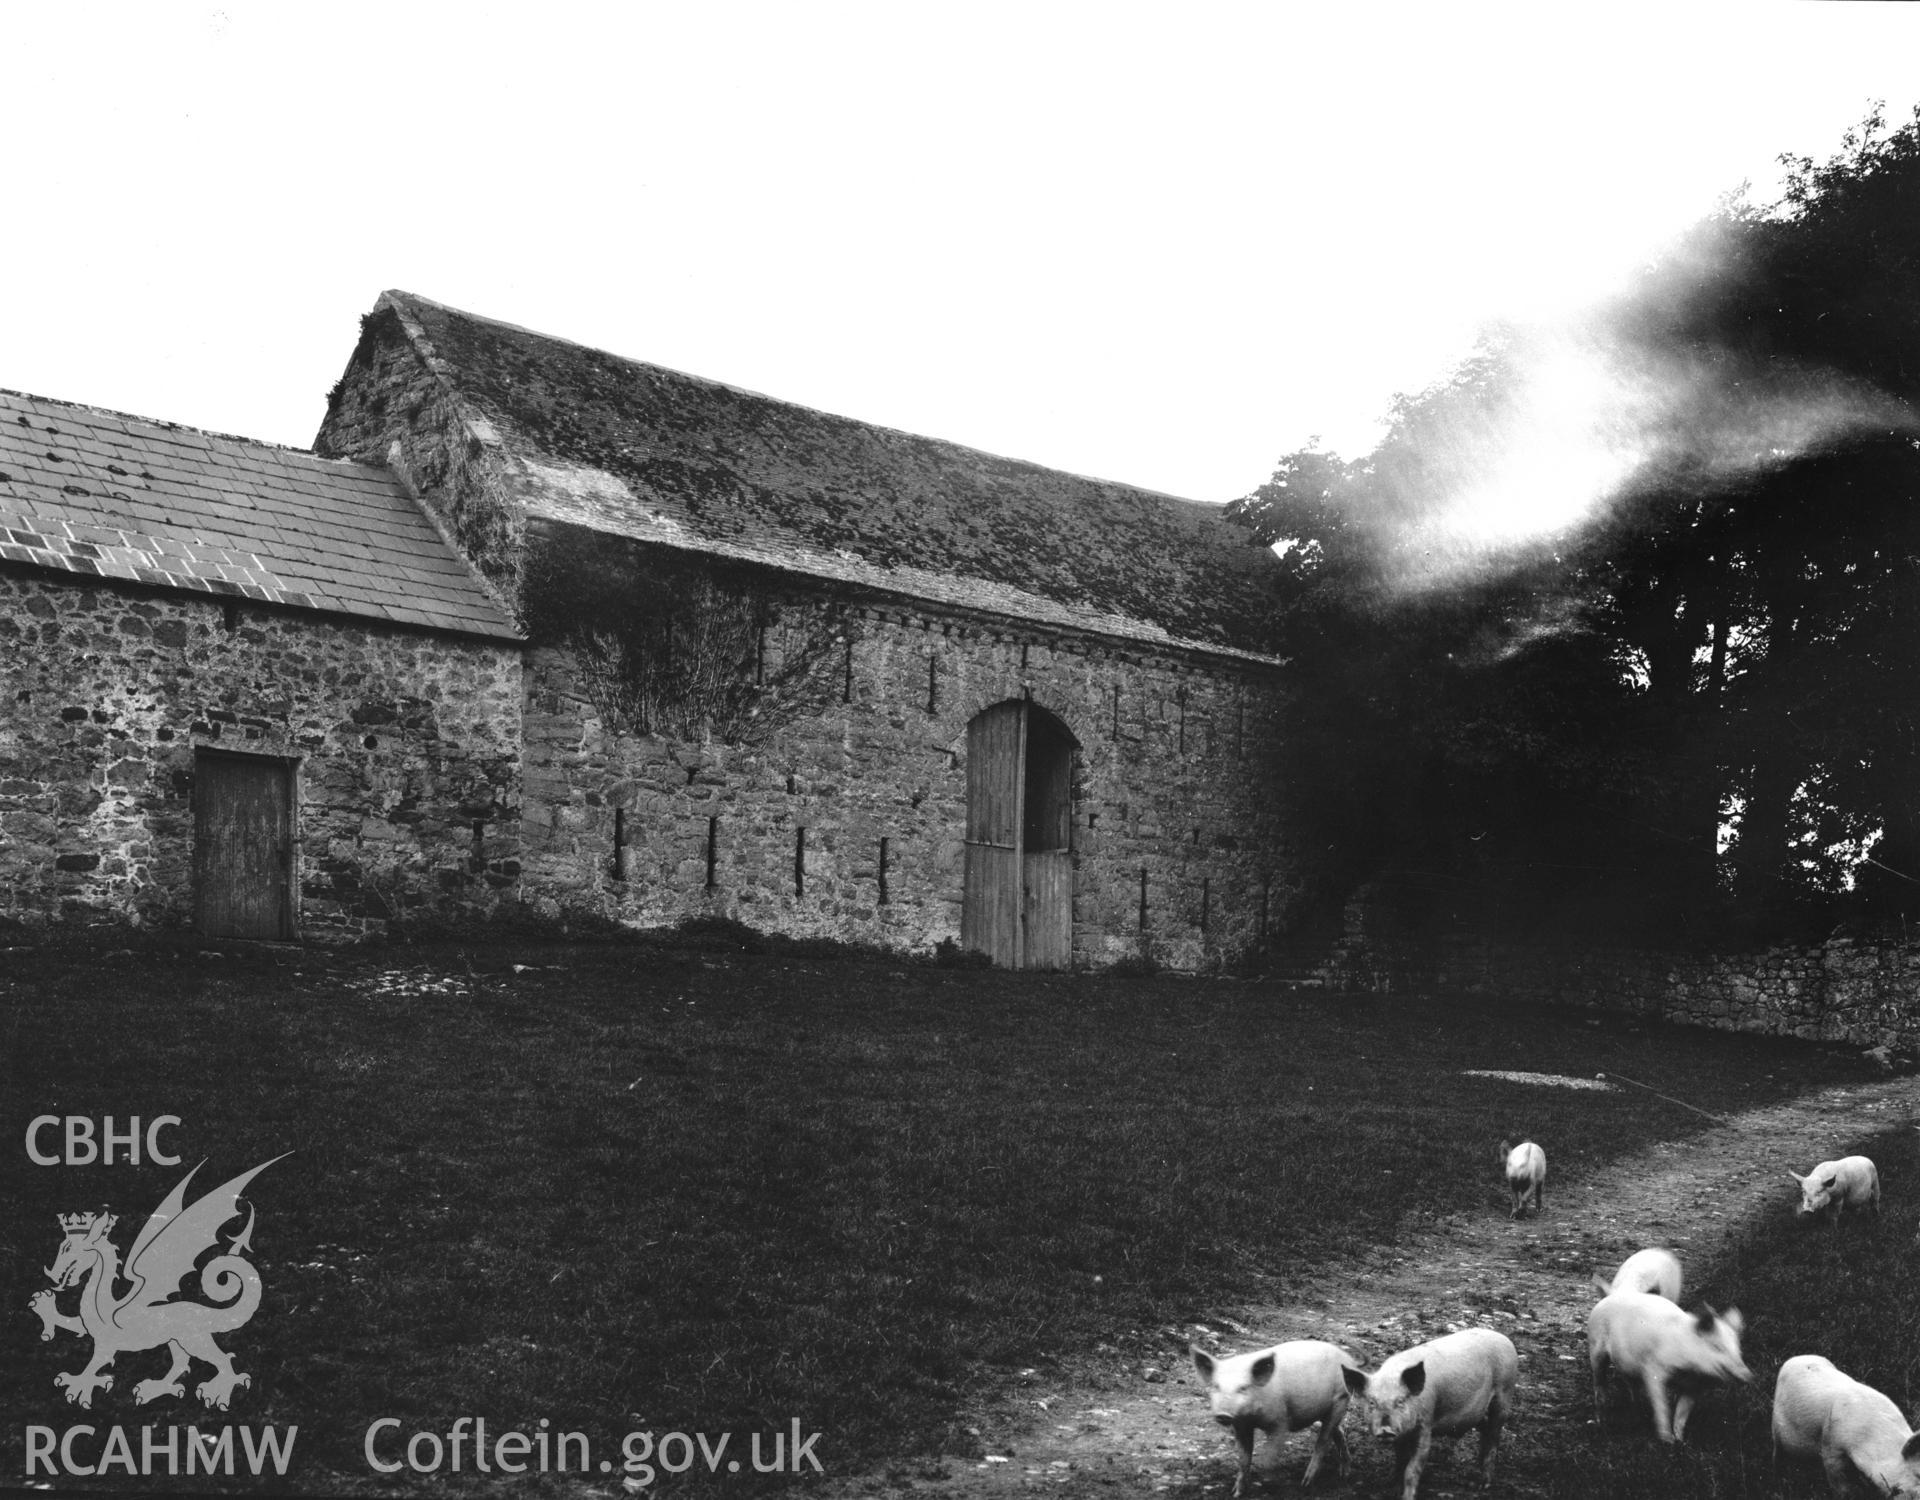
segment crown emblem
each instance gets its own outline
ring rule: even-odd
[[[69,1215],[63,1214],[58,1216],[62,1233],[73,1234],[90,1230],[98,1217],[92,1210]]]

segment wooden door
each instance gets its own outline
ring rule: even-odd
[[[1031,851],[1023,854],[1022,967],[1037,969],[1066,969],[1071,965],[1072,857],[1069,851]]]
[[[1071,782],[1072,737],[1056,718],[1022,700],[1011,700],[983,710],[969,725],[967,819],[961,944],[1009,968],[1064,968],[1070,964],[1072,927]]]
[[[202,751],[196,753],[193,796],[195,829],[193,859],[196,927],[204,936],[275,940],[293,937],[292,767],[283,761]]]
[[[986,953],[997,965],[1020,967],[1021,887],[1020,852],[1026,715],[1024,703],[1013,701],[992,706],[973,718],[968,729],[966,840],[961,944],[969,950]]]

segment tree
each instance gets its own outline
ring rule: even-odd
[[[1621,298],[1573,329],[1495,329],[1450,378],[1395,403],[1383,442],[1359,461],[1307,447],[1233,510],[1281,548],[1287,573],[1279,629],[1320,715],[1287,773],[1320,778],[1319,840],[1341,851],[1330,885],[1398,869],[1427,893],[1527,922],[1703,940],[1778,932],[1846,910],[1920,911],[1920,730],[1911,686],[1920,658],[1920,449],[1920,117],[1890,133],[1876,111],[1825,165],[1794,161],[1783,200],[1763,211],[1732,197]]]

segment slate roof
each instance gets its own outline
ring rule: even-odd
[[[1127,638],[1263,657],[1275,561],[1217,506],[1185,500],[840,417],[466,313],[406,292],[388,291],[376,309],[394,312],[416,349],[501,441],[529,514],[927,600]]]
[[[74,573],[505,639],[519,639],[513,623],[391,474],[379,468],[29,395],[0,390],[0,559]]]

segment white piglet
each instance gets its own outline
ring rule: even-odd
[[[1804,1177],[1789,1171],[1788,1175],[1800,1185],[1802,1196],[1798,1212],[1803,1218],[1829,1211],[1836,1228],[1845,1206],[1871,1206],[1877,1215],[1880,1209],[1881,1190],[1877,1168],[1866,1156],[1854,1155],[1818,1164]]]
[[[1522,1141],[1518,1146],[1510,1146],[1503,1140],[1500,1144],[1500,1163],[1507,1176],[1507,1192],[1513,1197],[1513,1217],[1518,1219],[1529,1198],[1533,1198],[1533,1211],[1537,1213],[1546,1206],[1547,1154],[1531,1141]]]
[[[1189,1350],[1195,1367],[1206,1382],[1214,1421],[1232,1430],[1239,1447],[1239,1472],[1233,1495],[1242,1497],[1250,1479],[1255,1433],[1278,1435],[1301,1431],[1317,1423],[1321,1428],[1301,1482],[1310,1486],[1329,1455],[1334,1456],[1337,1472],[1344,1473],[1350,1453],[1341,1426],[1351,1400],[1343,1372],[1353,1365],[1352,1357],[1336,1345],[1318,1340],[1295,1340],[1260,1351],[1217,1359],[1196,1348]]]
[[[1736,1307],[1721,1315],[1704,1306],[1698,1315],[1690,1314],[1664,1297],[1642,1291],[1618,1291],[1601,1299],[1589,1315],[1588,1334],[1596,1418],[1604,1421],[1607,1376],[1611,1370],[1642,1385],[1650,1405],[1655,1432],[1663,1442],[1681,1442],[1698,1392],[1705,1386],[1750,1382],[1752,1377],[1741,1356],[1740,1336],[1745,1324]]]
[[[1776,1466],[1785,1458],[1816,1459],[1822,1464],[1831,1490],[1838,1496],[1886,1497],[1890,1500],[1920,1500],[1920,1434],[1915,1434],[1895,1403],[1881,1392],[1847,1376],[1821,1355],[1800,1355],[1783,1362],[1777,1375],[1772,1416],[1773,1453]]]
[[[1650,1247],[1636,1252],[1624,1260],[1609,1283],[1595,1274],[1592,1285],[1604,1295],[1620,1291],[1640,1291],[1660,1296],[1677,1304],[1681,1298],[1682,1272],[1680,1262],[1673,1252],[1664,1248]]]
[[[1518,1355],[1510,1339],[1493,1329],[1475,1328],[1449,1334],[1390,1356],[1371,1376],[1349,1368],[1344,1376],[1360,1408],[1360,1420],[1368,1431],[1393,1438],[1402,1500],[1414,1500],[1433,1437],[1451,1437],[1477,1427],[1480,1434],[1479,1466],[1483,1482],[1489,1480],[1502,1426],[1512,1411],[1518,1371]]]

